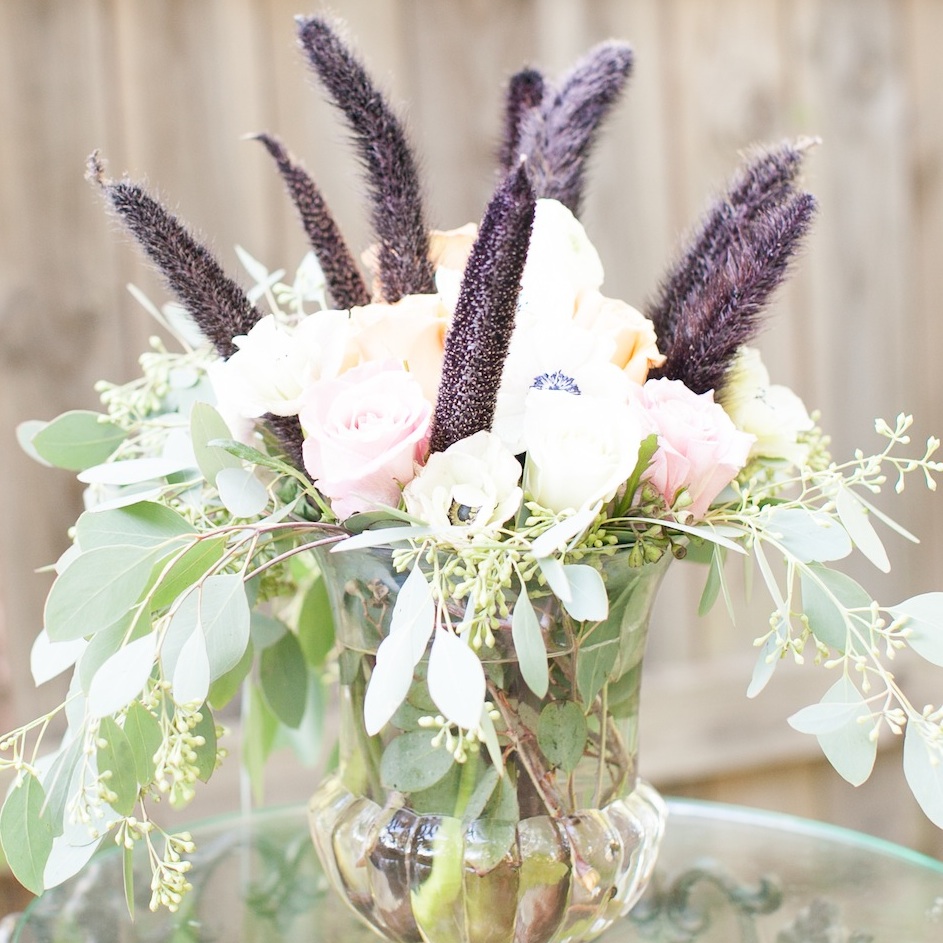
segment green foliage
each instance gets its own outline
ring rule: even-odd
[[[550,701],[541,711],[537,728],[537,737],[540,748],[544,755],[551,764],[568,772],[574,771],[586,748],[588,729],[586,719],[580,706],[571,701]]]
[[[322,666],[334,645],[335,635],[333,616],[324,578],[319,574],[313,581],[305,594],[297,622],[298,639],[305,658],[308,664],[317,668]]]
[[[64,413],[31,435],[31,447],[46,461],[60,468],[76,471],[81,471],[106,461],[126,438],[126,432],[99,413],[82,410],[75,410]]]
[[[521,674],[530,690],[540,699],[546,695],[549,684],[549,671],[546,644],[533,606],[527,594],[526,588],[523,584],[512,614],[512,636],[519,663]]]
[[[408,793],[427,789],[447,774],[455,762],[451,754],[443,749],[432,746],[432,734],[427,730],[419,730],[405,733],[391,740],[383,752],[380,765],[380,779],[386,788]]]
[[[101,719],[98,736],[97,763],[100,778],[105,784],[108,794],[109,805],[120,815],[127,816],[133,812],[138,796],[137,757],[125,733],[110,716],[106,716]]]
[[[307,696],[307,670],[303,653],[297,637],[291,632],[287,632],[280,640],[262,652],[260,660],[260,685],[268,705],[281,722],[291,728],[298,728],[304,715]]]
[[[142,786],[152,782],[156,773],[155,756],[161,744],[162,736],[159,721],[141,702],[135,701],[130,706],[126,714],[123,730],[131,750],[133,761],[133,768],[138,781]]]
[[[52,848],[54,831],[51,822],[42,813],[45,796],[41,784],[31,772],[24,772],[8,794],[0,812],[0,839],[9,866],[14,875],[23,886],[35,894],[41,894],[44,888],[43,872]]]

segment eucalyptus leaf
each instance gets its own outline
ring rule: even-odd
[[[406,698],[413,683],[413,671],[415,664],[412,652],[412,643],[408,634],[404,632],[390,635],[381,642],[377,650],[375,665],[371,674],[364,699],[364,721],[366,732],[371,736],[376,735],[387,723]]]
[[[200,471],[208,483],[215,483],[218,473],[226,468],[242,468],[240,460],[225,449],[210,445],[212,440],[232,440],[232,435],[226,423],[215,408],[206,403],[198,402],[193,405],[190,416],[190,427],[194,451]]]
[[[41,630],[34,642],[30,655],[31,674],[37,687],[57,676],[74,665],[89,644],[84,638],[58,642],[52,642],[45,630]]]
[[[796,559],[805,563],[834,561],[848,556],[852,550],[852,542],[846,530],[826,512],[798,507],[771,506],[760,515],[761,525],[765,531],[777,537],[781,545]]]
[[[45,798],[42,786],[30,772],[23,772],[7,796],[0,811],[0,838],[9,868],[20,883],[34,894],[41,894],[44,888],[43,873],[53,845],[53,827],[49,820],[41,814]]]
[[[89,511],[82,514],[76,524],[76,541],[84,551],[118,545],[123,545],[150,549],[196,533],[195,528],[177,512],[166,506],[151,501],[142,501],[126,507],[104,511]]]
[[[144,548],[125,546],[99,547],[83,553],[54,581],[45,605],[45,628],[52,641],[66,641],[93,635],[100,629],[115,622],[136,604],[149,584],[154,564],[169,551],[166,547]]]
[[[181,458],[161,457],[144,457],[103,463],[89,467],[78,474],[78,480],[85,484],[118,486],[137,485],[168,477],[191,468],[193,464]]]
[[[207,700],[213,709],[220,710],[232,701],[241,688],[253,665],[255,652],[251,640],[238,664],[219,678],[212,682]]]
[[[881,572],[889,572],[891,568],[886,551],[870,520],[869,511],[847,487],[840,487],[835,496],[836,509],[842,524],[856,546]]]
[[[305,481],[304,476],[296,469],[284,462],[234,439],[221,437],[212,439],[207,443],[211,447],[223,450],[232,456],[258,466],[266,467],[283,475]]]
[[[484,810],[500,780],[499,770],[492,766],[488,766],[476,784],[462,815],[463,822],[466,826],[481,816]]]
[[[819,733],[817,739],[826,757],[839,774],[854,786],[860,785],[868,779],[873,769],[877,754],[876,723],[868,706],[852,680],[843,675],[822,698],[822,704],[845,704],[854,708],[842,725],[832,730]]]
[[[620,653],[621,641],[620,624],[611,619],[600,624],[581,641],[577,656],[576,671],[577,688],[583,703],[588,709],[614,671]],[[625,664],[625,669],[630,668],[631,664]]]
[[[127,614],[115,623],[102,629],[91,638],[77,664],[76,676],[81,686],[81,690],[87,695],[90,689],[92,680],[105,661],[117,652],[126,641],[131,624],[131,614]]]
[[[555,557],[550,556],[537,558],[537,562],[542,574],[546,580],[547,584],[556,597],[565,603],[569,602],[573,599],[573,594],[564,565]]]
[[[299,642],[307,663],[313,667],[323,666],[329,653],[334,646],[335,634],[333,615],[324,577],[319,575],[312,583],[305,594],[299,614],[297,628]]]
[[[323,760],[322,753],[325,737],[325,708],[323,686],[318,674],[313,671],[307,671],[307,686],[304,710],[301,722],[296,729],[282,725],[277,732],[277,742],[283,743],[292,749],[302,764],[310,768],[316,767]]]
[[[17,424],[15,432],[17,441],[24,452],[32,459],[48,467],[53,467],[51,462],[46,461],[35,448],[32,441],[36,434],[45,428],[49,423],[39,420],[28,420]]]
[[[269,494],[262,482],[257,478],[251,469],[240,467],[222,468],[217,474],[215,481],[222,503],[234,518],[239,519],[253,518],[262,514],[269,502]]]
[[[896,619],[905,619],[904,625],[908,632],[906,643],[922,657],[933,664],[943,667],[943,592],[933,592],[914,596],[887,610]]]
[[[217,766],[217,738],[215,721],[212,712],[207,704],[203,704],[200,708],[201,719],[193,729],[192,732],[195,737],[202,739],[203,743],[196,746],[196,766],[197,776],[200,781],[205,783],[210,779]]]
[[[864,647],[850,630],[846,622],[845,610],[868,610],[872,601],[870,595],[857,583],[846,575],[817,564],[810,564],[807,572],[801,573],[801,586],[803,609],[812,631],[817,639],[839,652],[857,651]],[[861,617],[850,613],[847,617],[853,627],[861,628]]]
[[[597,503],[591,506],[584,508],[556,523],[534,540],[532,544],[532,552],[535,558],[542,558],[550,556],[565,548],[569,541],[581,534],[591,525],[600,511],[601,503]]]
[[[41,779],[46,800],[41,814],[49,823],[55,836],[63,833],[66,808],[79,763],[83,756],[83,742],[81,738],[76,737],[63,744],[49,769]]]
[[[399,542],[433,536],[437,533],[440,529],[425,525],[404,525],[365,531],[338,542],[331,547],[331,553],[343,552],[386,545]]]
[[[544,755],[551,764],[568,772],[574,771],[585,751],[588,734],[587,722],[582,710],[577,704],[571,701],[552,701],[546,705],[540,713],[537,729],[538,744]]]
[[[846,725],[850,720],[854,720],[858,716],[859,704],[833,700],[820,702],[803,708],[786,719],[789,725],[801,733],[816,735],[830,733]]]
[[[549,686],[549,670],[546,644],[535,611],[526,591],[526,587],[522,584],[512,615],[512,638],[522,677],[530,690],[539,698],[545,697]]]
[[[585,564],[572,564],[563,566],[571,591],[571,600],[563,600],[564,609],[577,621],[602,621],[608,617],[609,604],[605,584],[598,570]]]
[[[150,675],[156,656],[156,637],[152,632],[143,637],[129,643],[105,661],[95,674],[91,682],[88,697],[88,712],[95,717],[103,717],[117,713],[140,695]]]
[[[132,813],[136,804],[139,792],[134,752],[128,739],[124,732],[111,717],[106,716],[101,719],[98,733],[97,762],[99,774],[113,798],[109,799],[109,804],[119,815],[126,816]]]
[[[57,836],[53,841],[51,850],[43,871],[43,885],[48,890],[58,886],[79,873],[88,863],[97,851],[105,836],[103,832],[99,837],[77,844],[72,841],[68,835]]]
[[[32,447],[44,460],[57,467],[74,471],[80,471],[103,462],[112,455],[119,445],[125,440],[127,433],[101,414],[84,410],[75,410],[64,413],[48,423],[34,434],[31,440]]]
[[[938,827],[943,828],[943,750],[938,739],[932,739],[921,730],[922,719],[911,717],[905,729],[903,759],[903,766],[905,777],[913,795],[928,818]]]
[[[126,714],[123,730],[131,749],[134,770],[139,784],[145,786],[153,781],[156,771],[155,757],[162,741],[162,735],[158,719],[140,701],[134,701],[130,706]]]
[[[406,793],[423,790],[431,786],[447,774],[455,762],[451,754],[442,747],[431,746],[432,734],[427,730],[420,730],[395,736],[384,750],[380,765],[380,776],[384,787]]]
[[[308,684],[306,663],[298,639],[292,632],[288,632],[275,644],[267,648],[261,653],[259,678],[262,692],[273,713],[288,727],[297,728],[301,723],[306,705]]]
[[[202,627],[198,623],[181,648],[172,677],[171,690],[174,701],[181,706],[195,706],[202,703],[209,693],[210,681],[210,665],[206,641]]]
[[[425,575],[418,564],[412,569],[401,587],[392,612],[390,626],[390,635],[404,634],[409,638],[412,663],[416,664],[424,654],[435,624],[436,612],[435,602],[430,585]]]
[[[125,901],[129,916],[132,922],[134,921],[135,913],[134,888],[133,853],[133,847],[126,846],[122,848],[122,870],[123,886]]]
[[[747,698],[754,698],[762,692],[772,678],[781,659],[779,652],[780,640],[777,634],[773,633],[767,638],[762,647],[754,667],[750,682],[746,694]]]
[[[179,596],[213,570],[223,557],[227,546],[228,538],[224,535],[196,540],[176,559],[164,573],[165,561],[160,561],[155,568],[155,583],[152,587],[150,597],[151,610],[159,610],[171,605]]]
[[[427,682],[429,693],[440,712],[450,721],[465,729],[476,729],[482,712],[486,689],[486,681],[481,661],[469,645],[448,629],[437,628],[428,663]]]

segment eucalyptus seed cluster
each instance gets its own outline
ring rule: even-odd
[[[149,837],[148,844],[152,867],[150,910],[155,911],[160,907],[165,907],[171,912],[177,912],[184,895],[193,888],[186,876],[191,868],[191,862],[181,856],[191,854],[196,849],[189,832],[184,832],[177,834],[165,834],[163,856],[158,856]]]
[[[171,717],[164,719],[161,744],[155,757],[156,767],[155,782],[160,793],[167,795],[169,802],[175,807],[185,806],[193,797],[199,776],[198,759],[198,749],[206,744],[202,735],[195,734],[194,730],[203,718],[199,711],[192,711],[178,706]]]
[[[449,721],[441,714],[420,717],[417,722],[419,727],[438,730],[429,741],[434,748],[442,747],[451,754],[457,763],[464,764],[467,760],[469,754],[476,755],[480,750],[485,738],[480,729],[466,730]],[[501,715],[492,702],[484,701],[484,708],[493,722],[500,720]]]

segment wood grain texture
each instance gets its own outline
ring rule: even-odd
[[[525,62],[558,74],[590,46],[612,36],[630,40],[637,50],[634,76],[593,157],[584,221],[606,264],[608,293],[641,307],[682,236],[752,143],[814,133],[824,140],[808,159],[805,183],[821,202],[821,214],[794,279],[779,296],[761,345],[775,380],[795,387],[832,433],[837,457],[873,442],[873,417],[917,412],[920,436],[943,429],[940,358],[943,347],[943,56],[943,5],[934,0],[439,0],[334,0],[329,8],[348,22],[350,38],[407,122],[422,166],[431,224],[446,229],[479,217],[493,184],[503,82]],[[19,453],[12,435],[16,422],[94,403],[93,379],[128,377],[152,327],[122,286],[133,280],[158,302],[167,296],[82,180],[84,157],[101,146],[113,174],[145,179],[211,242],[227,269],[241,278],[233,247],[238,242],[270,267],[296,265],[306,246],[267,155],[241,135],[265,129],[279,135],[315,178],[354,248],[371,240],[358,169],[339,117],[325,104],[295,47],[292,0],[5,0],[0,6],[0,507],[0,617],[8,661],[0,714],[23,719],[55,694],[33,691],[26,666],[49,578],[32,573],[67,546],[66,530],[80,508],[81,492],[66,473],[40,469]],[[822,680],[789,671],[756,702],[742,700],[753,639],[764,627],[767,607],[758,590],[732,629],[720,606],[705,620],[694,616],[703,575],[686,566],[673,568],[653,625],[643,748],[652,776],[678,789],[776,807],[857,826],[940,853],[939,838],[909,803],[892,746],[883,754],[872,783],[851,795],[782,718],[821,695]],[[889,603],[943,583],[943,508],[914,483],[898,504],[901,522],[926,538],[920,549],[889,539],[897,567],[891,576],[856,570]]]

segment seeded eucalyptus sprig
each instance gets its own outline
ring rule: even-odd
[[[488,205],[466,267],[452,324],[446,339],[442,376],[435,408],[430,444],[431,452],[442,451],[461,439],[491,427],[502,373],[514,326],[517,300],[535,214],[535,199],[523,165],[506,178]]]
[[[227,359],[234,352],[233,337],[246,333],[263,317],[238,285],[228,277],[212,254],[189,233],[179,220],[137,184],[126,181],[114,182],[105,178],[103,162],[96,151],[87,159],[87,178],[100,187],[113,209],[165,278],[169,286],[222,357]]]
[[[586,164],[603,121],[625,87],[632,69],[633,55],[631,47],[625,43],[610,41],[596,46],[565,75],[556,93],[543,93],[539,107],[531,109],[524,118],[520,133],[520,150],[527,158],[528,173],[537,198],[557,199],[579,217],[582,203]]]
[[[300,164],[294,160],[279,140],[271,135],[262,133],[255,136],[265,147],[274,160],[324,274],[329,292],[335,306],[344,309],[367,304],[370,300],[368,291],[355,260],[346,243],[315,182]]]
[[[393,303],[408,294],[435,292],[434,271],[428,256],[428,230],[424,220],[420,185],[416,165],[402,126],[362,65],[324,18],[299,19],[299,38],[308,60],[336,106],[343,114],[353,132],[359,155],[365,167],[372,198],[373,223],[379,243],[378,266],[383,300]]]

